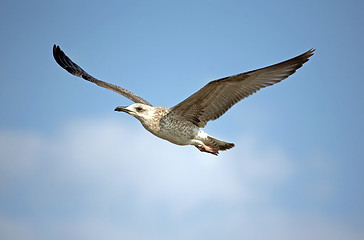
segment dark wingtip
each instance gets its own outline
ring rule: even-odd
[[[55,43],[53,46],[53,54],[54,58],[56,58],[57,52],[60,51],[59,45],[58,47]]]
[[[307,52],[302,55],[304,55],[308,58],[312,56],[313,54],[314,56],[314,54],[316,50],[317,49],[312,48],[311,49],[307,51]]]
[[[53,56],[56,62],[63,68],[70,73],[79,77],[85,78],[87,80],[85,77],[87,77],[87,73],[80,67],[71,60],[60,48],[60,47],[55,44],[53,46]]]
[[[56,61],[60,66],[64,68],[64,64],[65,65],[61,60],[61,56],[65,54],[63,52],[60,48],[60,47],[55,44],[53,46],[53,56]]]
[[[57,47],[55,43],[53,46],[53,56],[55,59],[56,51]]]

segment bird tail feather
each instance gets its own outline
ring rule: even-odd
[[[206,140],[203,142],[207,145],[215,149],[223,151],[231,148],[234,147],[234,143],[231,143],[227,142],[214,138],[210,136],[208,136]]]

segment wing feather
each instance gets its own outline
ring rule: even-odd
[[[298,56],[283,62],[263,68],[235,75],[212,81],[182,102],[171,108],[170,114],[190,121],[199,127],[204,127],[208,121],[217,119],[222,115],[236,103],[265,87],[275,84],[283,80],[292,74],[306,62],[310,59],[308,58],[313,55],[314,49],[312,49]]]
[[[147,105],[152,106],[149,102],[142,98],[136,95],[130,91],[119,86],[99,80],[90,75],[79,66],[75,63],[67,56],[65,54],[60,48],[59,46],[54,45],[53,48],[53,54],[54,58],[59,65],[70,73],[74,75],[82,78],[86,80],[94,83],[101,87],[111,90],[126,97],[136,103],[142,103]]]

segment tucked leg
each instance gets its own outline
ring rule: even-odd
[[[201,145],[195,145],[195,147],[199,149],[201,152],[205,152],[210,153],[217,156],[218,154],[218,150],[205,145],[205,144],[202,143]]]

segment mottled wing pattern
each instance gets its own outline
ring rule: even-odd
[[[313,55],[314,49],[312,49],[298,56],[283,62],[263,68],[231,76],[216,80],[210,82],[198,91],[183,101],[172,108],[170,112],[173,116],[182,118],[192,122],[199,127],[204,127],[208,121],[217,119],[222,115],[236,103],[261,89],[279,82],[291,75],[306,62],[310,59],[308,58]]]
[[[86,72],[79,66],[75,63],[68,57],[65,54],[60,48],[59,46],[54,45],[53,48],[53,54],[54,58],[59,65],[70,73],[74,75],[82,78],[86,80],[94,83],[100,86],[113,91],[122,95],[128,98],[136,103],[140,103],[152,106],[149,102],[142,98],[136,95],[128,90],[116,85],[99,80],[90,75]]]

